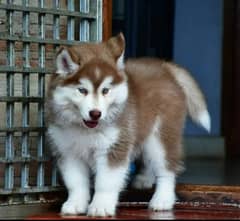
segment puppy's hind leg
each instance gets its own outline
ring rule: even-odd
[[[176,198],[175,193],[176,177],[175,172],[168,169],[168,164],[166,155],[166,148],[168,148],[162,141],[160,135],[159,137],[160,131],[160,121],[156,121],[156,122],[151,133],[145,142],[144,147],[144,153],[145,161],[148,161],[149,165],[152,169],[154,173],[156,180],[156,189],[154,194],[149,204],[149,208],[156,211],[161,210],[171,210],[175,203]]]
[[[140,189],[148,189],[152,188],[154,183],[155,183],[155,177],[152,169],[149,165],[148,162],[143,162],[143,169],[142,167],[140,171],[133,179],[133,180],[131,184],[133,188]]]

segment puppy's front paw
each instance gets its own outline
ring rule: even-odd
[[[168,210],[172,210],[174,206],[175,202],[176,199],[175,194],[166,195],[162,195],[162,196],[155,193],[151,200],[149,204],[149,208],[152,210],[157,211]]]
[[[75,200],[67,200],[62,206],[61,210],[61,214],[66,215],[71,215],[84,214],[86,213],[88,204],[86,203],[81,202],[81,199],[77,200],[79,201]]]
[[[115,215],[116,205],[116,201],[111,198],[113,197],[109,197],[107,196],[104,195],[95,197],[94,198],[91,204],[89,205],[88,210],[88,216],[102,217],[113,216]]]

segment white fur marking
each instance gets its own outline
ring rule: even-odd
[[[125,68],[124,59],[124,52],[125,54],[124,50],[121,55],[118,59],[117,62],[117,66],[119,70],[123,70]]]
[[[117,114],[121,111],[128,96],[128,87],[127,82],[123,82],[119,84],[115,85],[111,85],[112,77],[107,77],[102,83],[98,89],[97,97],[94,92],[94,87],[91,81],[87,78],[83,78],[79,80],[79,85],[58,86],[53,93],[53,100],[55,104],[56,111],[59,115],[59,119],[63,122],[63,125],[67,124],[76,123],[81,125],[85,128],[85,125],[80,123],[84,120],[90,120],[89,111],[94,109],[98,109],[102,114],[99,122],[99,126],[104,120],[104,123],[111,123],[113,119],[117,118]],[[82,87],[88,90],[87,97],[79,92],[78,88]],[[106,87],[110,89],[109,93],[105,97],[102,93],[102,88]]]
[[[211,121],[210,116],[208,112],[208,111],[205,110],[203,111],[199,114],[198,120],[199,118],[199,122],[209,133],[211,129]]]
[[[80,129],[77,127],[71,126],[73,127],[68,127],[62,128],[50,125],[48,131],[52,138],[54,143],[57,147],[59,152],[64,156],[78,157],[78,158],[86,160],[88,162],[95,161],[96,150],[98,154],[105,154],[114,142],[115,143],[118,138],[119,134],[119,129],[113,126],[105,128],[106,129],[100,132],[95,132],[89,133],[89,130],[84,129]]]
[[[101,93],[102,89],[106,87],[109,87],[107,88],[111,87],[111,84],[113,80],[113,77],[111,76],[109,76],[105,78],[101,84],[98,89],[98,92]]]
[[[82,78],[78,81],[80,82],[80,86],[81,86],[87,89],[89,91],[87,92],[93,93],[94,89],[93,83],[87,78]]]
[[[209,114],[207,110],[206,104],[201,91],[193,78],[185,69],[172,65],[170,67],[172,71],[173,76],[174,76],[178,83],[182,88],[186,96],[188,109],[190,115],[195,122],[200,124],[201,125],[209,132],[211,127],[210,118]]]
[[[98,79],[100,78],[100,70],[97,66],[94,73],[97,80]]]
[[[128,86],[127,82],[122,82],[124,83],[119,84],[112,88],[112,97],[114,98],[114,102],[118,104],[124,103],[128,97]]]

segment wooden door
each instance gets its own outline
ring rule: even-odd
[[[112,36],[112,0],[103,0],[103,39],[104,41],[108,39]]]
[[[222,87],[223,93],[223,100],[222,104],[223,120],[222,130],[226,141],[226,150],[228,157],[240,157],[240,98],[240,1],[236,1],[232,0],[229,1],[225,0],[225,23],[224,25],[225,29],[224,33],[223,62],[223,83]]]

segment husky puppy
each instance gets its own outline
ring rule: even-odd
[[[114,216],[116,211],[120,191],[124,188],[128,174],[130,162],[137,157],[142,157],[143,168],[132,183],[137,188],[149,188],[156,183],[156,189],[149,204],[149,208],[155,211],[172,209],[175,202],[175,191],[176,177],[182,167],[182,133],[187,112],[194,121],[210,131],[210,118],[206,105],[204,97],[197,84],[187,71],[175,64],[157,59],[143,58],[124,61],[125,40],[122,33],[105,42],[97,43],[82,43],[76,46],[60,48],[56,58],[56,71],[51,77],[49,85],[46,103],[48,130],[48,135],[52,143],[52,151],[58,158],[58,166],[68,191],[68,200],[62,205],[61,214],[82,214],[86,213],[90,216]],[[94,174],[94,196],[90,199],[90,174]]]

